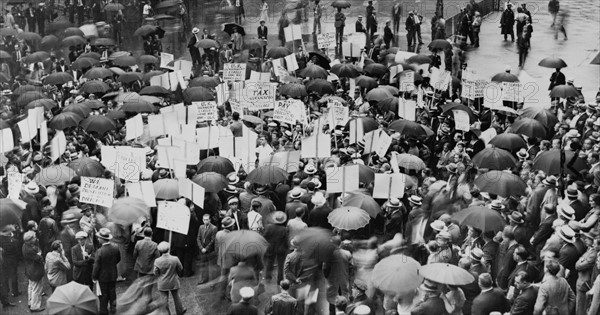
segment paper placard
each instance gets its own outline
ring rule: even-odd
[[[378,143],[380,134],[383,132],[381,129],[377,129],[372,131],[365,134],[363,138],[365,143],[363,153],[365,154],[370,153],[374,151]]]
[[[401,199],[404,194],[406,175],[399,173],[393,174],[375,174],[373,194],[373,198],[378,199],[385,199],[396,198]]]
[[[282,152],[277,152],[259,161],[259,166],[275,166],[283,169],[288,173],[296,173],[299,169],[299,164],[301,153],[300,151],[280,151]]]
[[[247,64],[245,63],[225,63],[224,65],[223,76],[223,80],[226,81],[241,81],[245,80],[246,76],[246,68]]]
[[[301,144],[301,158],[320,158],[327,157],[331,156],[331,139],[330,135],[326,134],[318,134],[302,139]]]
[[[331,131],[337,126],[344,126],[349,119],[349,107],[344,107],[342,103],[337,100],[329,100],[327,106],[329,110],[327,117],[328,117],[329,127]]]
[[[298,65],[295,54],[291,54],[289,55],[284,57],[285,62],[287,71],[293,72],[299,69],[299,65]]]
[[[297,24],[290,24],[290,26],[284,28],[284,37],[285,35],[286,42],[288,42],[296,40],[302,40],[302,34],[301,25]]]
[[[411,99],[405,99],[400,97],[399,99],[398,110],[398,116],[399,116],[407,120],[414,121],[416,121],[416,112],[417,102]]]
[[[156,227],[186,235],[187,235],[189,229],[190,213],[190,209],[186,205],[176,202],[171,202],[166,201],[158,203],[157,219],[157,223]]]
[[[29,122],[33,121],[35,125],[36,129],[40,127],[43,121],[44,122],[45,121],[44,114],[44,107],[34,107],[36,108],[32,108],[28,109],[28,115],[29,117],[33,117],[31,121]]]
[[[453,112],[455,123],[455,129],[458,130],[465,131],[469,131],[470,129],[470,121],[469,114],[466,112],[462,110],[455,110],[451,111]]]
[[[333,166],[325,168],[327,183],[327,193],[349,192],[351,191],[358,190],[359,186],[359,165],[352,165],[348,166]]]
[[[20,131],[21,137],[20,139],[21,143],[29,142],[30,141],[35,137],[37,136],[37,125],[36,127],[37,120],[35,116],[29,116],[24,119],[16,123]]]
[[[180,147],[172,146],[168,146],[156,145],[155,148],[157,152],[157,163],[159,163],[161,167],[170,169],[174,169],[175,162],[174,159],[181,159],[185,155]]]
[[[236,91],[236,100],[239,101],[242,106],[247,108],[252,111],[267,109],[273,109],[277,92],[277,83],[263,82],[252,82],[246,81],[243,89]]]
[[[217,101],[219,105],[220,105],[226,102],[230,97],[229,87],[227,83],[220,83],[215,89],[216,91]]]
[[[271,73],[269,72],[257,72],[253,70],[252,69],[250,77],[248,81],[253,82],[270,82]]]
[[[392,142],[392,137],[387,134],[386,132],[382,131],[381,130],[377,144],[375,148],[375,153],[379,156],[384,158],[386,154],[388,149]]]
[[[167,65],[174,60],[174,55],[169,53],[161,52],[160,55],[160,68],[173,69],[173,67]]]
[[[178,179],[179,191],[179,195],[191,200],[194,204],[202,208],[204,207],[204,203],[205,189],[201,186],[186,178]]]
[[[191,75],[193,66],[192,62],[187,60],[176,60],[174,63],[173,70],[176,71],[180,71],[183,77],[189,79]]]
[[[161,75],[157,75],[150,78],[150,85],[155,86],[160,86],[168,90],[171,90],[171,86],[168,73],[165,73]]]
[[[7,178],[8,190],[8,194],[7,198],[12,199],[19,199],[23,183],[23,176],[25,175],[17,172],[12,171],[7,173]]]
[[[518,82],[502,82],[502,101],[519,102],[520,100],[520,96],[521,84]]]
[[[396,174],[400,173],[399,165],[397,155],[398,157],[398,152],[392,151],[391,154],[390,163],[393,173],[397,173]]]
[[[127,120],[126,121],[126,135],[125,137],[126,141],[132,140],[137,138],[143,135],[144,126],[141,114],[139,114]]]
[[[462,82],[461,91],[461,97],[466,99],[473,100],[475,99],[475,88],[476,90],[475,82],[468,81],[464,81]]]
[[[196,106],[198,110],[198,121],[207,121],[218,120],[218,114],[217,103],[213,101],[203,101],[201,102],[192,102],[192,106]]]
[[[236,112],[239,114],[240,118],[243,118],[243,106],[237,101],[232,100],[228,103],[230,103],[230,105],[232,113]]]
[[[139,181],[139,176],[142,170],[146,169],[146,150],[143,148],[137,148],[126,146],[114,147],[116,153],[115,156],[114,164],[106,167],[113,171],[116,177],[129,181]]]
[[[220,155],[230,158],[230,157],[243,158],[250,158],[256,161],[256,146],[258,135],[254,132],[247,130],[243,126],[243,133],[242,137],[234,137],[233,134],[229,134],[220,136],[218,145],[219,149]]]
[[[66,138],[64,134],[64,132],[59,130],[60,131],[57,131],[53,139],[52,139],[50,143],[51,149],[51,161],[55,161],[65,152],[67,143]]]
[[[347,42],[349,42],[355,44],[360,49],[366,47],[367,45],[366,46],[367,41],[366,34],[362,32],[356,32],[358,33],[354,33],[347,35]]]
[[[433,67],[432,69],[431,67],[431,72],[430,83],[435,89],[443,91],[448,89],[448,87],[451,82],[452,78],[451,76],[451,72],[445,70],[441,70],[437,68]]]
[[[484,88],[482,88],[482,96],[484,100],[483,103],[487,108],[494,109],[503,106],[502,97],[502,92],[501,85],[496,82],[491,82],[486,84]]]
[[[47,121],[43,121],[40,126],[39,130],[40,138],[40,145],[41,149],[45,144],[48,143],[48,132]],[[1,138],[0,136],[0,140],[3,141],[5,141]],[[1,153],[1,148],[0,151]]]
[[[205,150],[214,148],[219,146],[219,139],[221,131],[220,131],[219,127],[215,126],[208,126],[210,127],[196,128],[196,141],[199,145],[201,150]]]
[[[479,138],[487,145],[497,134],[497,132],[495,128],[488,128],[488,129],[482,132]]]
[[[326,49],[335,47],[335,33],[331,32],[329,33],[325,33],[317,34],[317,39],[318,49]]]
[[[0,131],[0,153],[3,153],[11,151],[14,149],[14,143],[12,130],[10,128],[6,128],[1,130]],[[47,133],[46,135],[46,140],[47,138]]]
[[[277,101],[275,104],[275,108],[273,114],[273,119],[284,123],[291,124],[295,124],[296,120],[295,111],[295,100],[290,99],[288,100]]]
[[[404,92],[409,92],[414,90],[415,89],[414,80],[414,71],[410,70],[406,71],[404,71],[400,73],[399,91]]]
[[[357,58],[361,57],[361,49],[365,48],[364,47],[354,43],[348,42],[342,42],[342,50],[343,56],[351,57],[355,57]]]
[[[483,98],[484,96],[484,92],[486,88],[490,82],[489,82],[485,80],[477,80],[473,82],[475,87],[474,92],[474,98]],[[498,84],[494,82],[494,86]],[[499,93],[498,96],[500,95]]]
[[[79,201],[83,203],[92,204],[101,206],[106,207],[111,207],[113,203],[114,199],[114,181],[112,180],[101,178],[81,177],[81,184],[80,197]]]
[[[141,182],[129,183],[125,183],[126,190],[129,196],[131,197],[140,199],[144,201],[148,207],[156,207],[156,202],[154,189],[152,181],[139,181]]]
[[[350,139],[349,138],[350,144],[356,143],[364,138],[364,133],[363,124],[362,120],[358,119],[353,119],[349,121],[350,129],[350,135],[349,133]]]

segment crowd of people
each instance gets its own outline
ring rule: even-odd
[[[0,216],[0,299],[5,310],[15,306],[14,299],[24,293],[22,272],[27,279],[27,304],[32,313],[46,310],[44,298],[74,280],[99,295],[97,314],[169,312],[169,294],[178,315],[188,311],[180,296],[184,279],[199,274],[199,286],[210,287],[217,306],[228,308],[228,314],[258,314],[259,304],[265,314],[514,314],[599,314],[600,299],[600,92],[587,103],[571,78],[567,80],[558,65],[551,77],[546,107],[505,101],[503,107],[490,109],[461,93],[468,67],[459,43],[402,59],[403,70],[414,71],[414,88],[402,92],[387,68],[397,64],[390,22],[379,38],[371,0],[367,10],[368,51],[361,52],[361,58],[342,58],[332,61],[321,52],[292,52],[283,47],[271,48],[296,58],[299,69],[281,75],[272,70],[273,57],[266,47],[267,31],[263,22],[257,31],[265,41],[248,49],[239,28],[232,29],[231,42],[213,49],[196,45],[204,39],[217,40],[207,29],[193,28],[188,47],[195,70],[172,90],[150,85],[151,78],[168,71],[158,67],[160,34],[145,34],[144,53],[134,65],[123,63],[132,53],[119,51],[118,45],[98,45],[89,40],[70,47],[66,60],[5,28],[0,49],[2,164]],[[159,156],[159,141],[180,136],[174,133],[152,136],[146,125],[162,109],[180,103],[189,110],[198,101],[218,101],[216,121],[192,121],[193,129],[220,126],[234,137],[253,140],[248,150],[250,164],[238,166],[236,156],[225,156],[218,144],[199,152],[198,164],[187,164],[183,177]],[[223,65],[240,60],[260,59],[255,71],[270,72],[269,81],[278,84],[275,100],[300,99],[306,114],[294,123],[282,122],[271,109],[254,111],[231,106],[238,100],[216,96],[217,87],[226,85],[233,90],[237,84],[223,80]],[[151,182],[156,191],[150,200],[176,202],[189,210],[188,234],[171,232],[157,225],[159,208],[130,196],[128,182]],[[145,149],[146,157],[133,180],[125,180],[104,166],[106,147]],[[113,208],[84,202],[82,187],[87,176],[114,181]],[[331,140],[327,156],[303,156],[293,165],[270,167],[264,163],[275,156],[300,154],[310,139],[324,134]],[[157,190],[169,180],[201,182],[210,172],[219,188],[206,184],[203,204],[184,197],[176,186],[174,195]],[[332,192],[331,170],[358,165],[358,185],[352,191]],[[404,174],[402,185],[387,188],[393,197],[379,198],[376,176]],[[480,44],[476,30],[482,19],[475,10],[459,32],[476,47]],[[419,45],[421,16],[411,11],[406,19],[409,46]],[[126,222],[115,219],[117,200],[142,209],[144,214]],[[530,18],[520,6],[516,39],[529,48]],[[384,150],[374,150],[364,135],[375,130],[391,138]],[[442,91],[431,82],[431,74],[446,69],[454,77]],[[129,139],[128,121],[140,114],[145,125],[143,135]],[[34,134],[23,128],[38,107],[44,111]],[[504,12],[501,20],[504,39],[514,38],[510,13]],[[338,104],[348,113],[343,122],[335,126],[330,114]],[[467,113],[469,128],[465,131],[453,110]],[[126,298],[116,296],[117,283],[127,282]],[[235,1],[237,19],[243,19],[243,1]],[[416,102],[413,116],[402,108],[405,102]],[[433,28],[435,40],[445,37],[439,27]],[[322,8],[316,0],[313,14],[320,17]],[[399,18],[392,25],[397,33]],[[280,292],[269,297],[275,286]],[[500,77],[511,77],[510,69]],[[320,20],[313,29],[320,32]]]

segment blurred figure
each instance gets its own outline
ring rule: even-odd
[[[568,12],[567,11],[563,9],[563,10],[559,12],[556,20],[553,26],[555,35],[554,38],[558,40],[558,36],[559,32],[563,34],[564,36],[564,40],[568,40],[567,33],[565,27],[567,20],[568,16]]]
[[[184,314],[187,310],[183,306],[180,298],[178,292],[180,288],[180,280],[178,274],[183,271],[183,267],[179,259],[175,256],[170,255],[169,251],[170,249],[169,243],[165,242],[161,242],[157,247],[158,251],[162,255],[154,261],[154,275],[157,276],[157,284],[161,299],[166,306],[168,314],[172,314],[171,313],[168,307],[168,298],[170,292],[173,297],[176,313],[178,315]]]

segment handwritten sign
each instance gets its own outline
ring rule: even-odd
[[[361,32],[356,32],[358,33],[354,33],[347,35],[347,42],[353,43],[354,44],[358,46],[358,48],[363,48],[365,47],[367,42],[366,35],[365,33]]]
[[[201,121],[207,121],[218,120],[218,111],[216,102],[212,101],[205,101],[201,102],[193,102],[192,105],[197,107],[198,111],[198,120]]]
[[[281,122],[290,124],[294,124],[296,121],[294,105],[294,100],[284,100],[282,101],[276,101],[275,108],[273,114],[273,119]]]
[[[1,130],[0,131],[0,153],[3,153],[11,151],[14,149],[14,143],[12,130],[10,128],[6,128]],[[47,138],[47,133],[46,135],[46,140]]]
[[[474,82],[475,87],[474,92],[474,98],[483,98],[484,96],[484,92],[489,83],[488,81],[484,80],[477,80],[475,81]]]
[[[476,90],[475,82],[469,81],[463,81],[462,84],[461,97],[464,98],[472,100],[476,99],[475,98],[475,88]]]
[[[470,130],[469,115],[468,113],[462,110],[453,110],[454,117],[455,123],[455,129],[458,130],[464,131],[468,131]]]
[[[146,157],[145,155],[146,151],[144,148],[122,147],[116,147],[116,155],[115,162],[113,166],[115,175],[116,176],[127,181],[136,181],[139,179],[139,175],[142,170],[146,168]]]
[[[379,140],[375,148],[375,153],[379,156],[384,158],[386,154],[388,149],[392,142],[392,137],[390,136],[385,132],[381,132],[379,136]]]
[[[520,92],[521,86],[519,82],[502,82],[502,101],[519,102],[520,100]]]
[[[287,42],[293,41],[296,40],[300,40],[302,39],[302,35],[301,26],[297,24],[293,24],[289,26],[284,28],[284,33],[286,41]]]
[[[322,34],[317,34],[317,38],[318,48],[320,49],[324,49],[333,48],[335,45],[335,33],[320,33]]]
[[[330,100],[328,103],[329,112],[328,119],[330,129],[334,129],[337,125],[345,125],[349,118],[349,111],[348,107],[344,107],[340,101],[336,100]]]
[[[163,68],[172,69],[173,67],[167,65],[174,60],[174,55],[169,53],[161,52],[160,55],[160,68]]]
[[[399,116],[407,120],[414,121],[416,121],[416,111],[417,103],[415,100],[409,99],[399,98],[398,112],[398,116]]]
[[[23,174],[16,172],[12,171],[14,172],[8,172],[7,176],[8,190],[8,195],[7,197],[11,199],[19,199],[21,190],[23,183]]]
[[[230,103],[232,113],[235,112],[237,112],[240,116],[240,118],[243,118],[243,106],[237,101],[231,100]]]
[[[80,202],[90,204],[99,205],[104,207],[108,207],[112,206],[114,199],[114,183],[112,180],[101,178],[81,177],[81,183]]]
[[[204,207],[204,201],[205,189],[201,186],[186,178],[181,178],[178,180],[179,192],[180,196],[182,196],[188,199],[192,200],[193,203],[200,207]]]
[[[414,71],[411,70],[400,72],[400,76],[399,91],[405,92],[409,92],[414,90],[415,89],[414,80]]]
[[[190,214],[190,210],[186,205],[175,202],[161,202],[158,204],[157,219],[157,227],[182,234],[187,235],[189,228]]]
[[[246,81],[244,89],[239,89],[236,94],[237,94],[236,98],[242,105],[252,111],[267,109],[272,109],[275,99],[277,88],[277,83],[263,82],[254,82]]]
[[[447,89],[452,79],[451,74],[449,71],[437,69],[438,68],[432,68],[431,71],[431,75],[430,80],[431,84],[435,89],[443,91]]]
[[[224,65],[223,76],[223,80],[226,81],[240,81],[245,80],[246,76],[246,63],[225,63]]]
[[[502,92],[501,85],[496,82],[488,82],[482,89],[482,96],[484,100],[483,104],[487,107],[491,109],[497,108],[503,106],[502,97]]]

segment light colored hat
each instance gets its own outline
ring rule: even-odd
[[[27,231],[23,236],[23,241],[26,242],[27,242],[35,238],[36,237],[36,233],[33,231]]]
[[[87,238],[88,236],[88,234],[87,233],[83,231],[80,231],[76,233],[75,236],[76,239]]]
[[[96,234],[97,237],[108,241],[109,240],[111,240],[113,236],[112,237],[111,231],[107,228],[101,228]]]
[[[316,206],[320,206],[326,203],[326,199],[321,192],[316,192],[311,199],[311,202]]]
[[[399,208],[400,206],[400,202],[398,198],[390,198],[388,202],[388,207],[391,208]]]
[[[558,232],[558,236],[566,242],[569,243],[575,243],[576,239],[575,238],[575,233],[572,228],[567,225],[562,225],[564,226],[561,226]]]
[[[364,305],[359,305],[354,309],[353,314],[358,315],[367,315],[371,314],[371,310],[368,306],[363,304]]]
[[[250,287],[244,287],[239,290],[239,292],[240,296],[244,299],[251,299],[253,296],[254,298],[255,290]]]
[[[276,211],[272,213],[272,219],[275,224],[282,224],[286,222],[287,220],[287,216],[285,212],[281,211]]]
[[[85,99],[82,95],[78,95],[75,99],[76,103],[80,103],[84,101],[85,101]]]
[[[517,211],[514,211],[510,214],[509,219],[510,221],[518,224],[522,224],[525,223],[523,216],[524,215]]]
[[[504,209],[505,209],[505,205],[499,200],[493,200],[490,204],[490,209],[500,211]]]
[[[434,220],[430,225],[432,229],[438,232],[444,231],[446,230],[446,226],[444,222],[439,220]]]
[[[235,221],[230,217],[225,217],[221,222],[222,227],[224,228],[228,228],[232,227],[235,223]]]
[[[195,26],[192,30],[192,33],[195,34],[199,33],[201,31],[196,27]]]
[[[317,168],[312,164],[308,164],[304,169],[304,171],[306,174],[311,175],[315,174],[317,172]]]
[[[481,248],[476,247],[471,250],[470,255],[471,259],[479,261],[480,260],[481,260],[484,254]]]
[[[297,199],[301,197],[304,194],[302,190],[295,188],[290,192],[290,197],[293,199]]]
[[[444,238],[442,239],[450,240],[451,238],[451,236],[449,232],[444,230],[444,231],[439,232],[436,236],[436,238]]]
[[[554,176],[550,176],[546,178],[542,181],[543,184],[552,186],[556,186],[557,180],[558,179]]]
[[[564,218],[570,221],[575,219],[575,211],[570,205],[566,204],[559,204],[557,207],[557,213],[559,217],[560,218]]]
[[[408,198],[409,202],[418,206],[422,205],[422,197],[416,196],[417,195],[413,195]]]
[[[25,185],[24,189],[27,193],[32,194],[37,194],[39,191],[39,187],[34,181],[30,181],[27,185]]]
[[[525,149],[523,148],[521,148],[517,154],[517,156],[521,159],[526,159],[530,156],[529,155]]]

